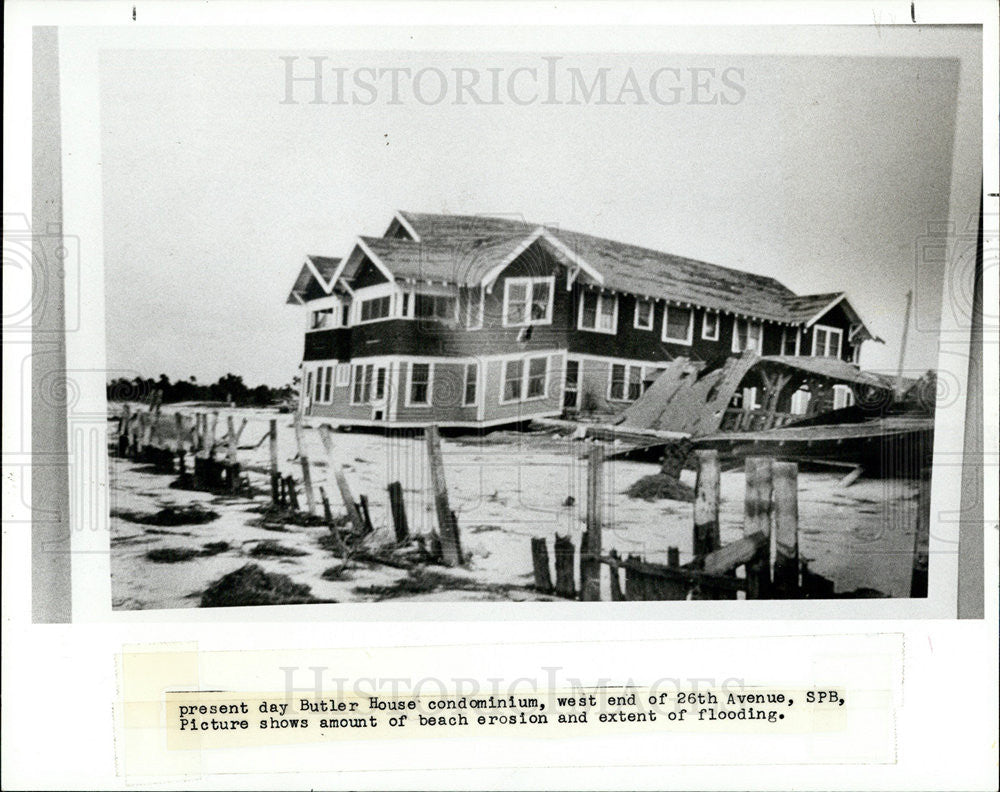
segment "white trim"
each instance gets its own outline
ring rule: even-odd
[[[619,318],[619,295],[614,292],[610,293],[614,301],[613,328],[609,330],[598,327],[601,315],[601,310],[603,303],[607,296],[603,292],[592,290],[581,290],[580,295],[578,309],[578,320],[577,329],[588,332],[594,332],[612,335],[617,335],[617,331]],[[587,327],[583,325],[583,309],[585,297],[589,293],[594,293],[597,299],[595,318],[595,327]]]
[[[710,311],[704,308],[701,335],[702,340],[716,341],[720,341],[721,321],[721,313],[714,311]],[[707,334],[706,324],[709,316],[714,316],[715,320],[715,331],[714,336]]]
[[[477,406],[482,399],[480,398],[479,377],[479,371],[480,365],[478,361],[472,361],[464,363],[462,386],[462,407]],[[470,366],[476,366],[475,399],[473,402],[468,402],[467,397],[468,375]]]
[[[377,421],[369,419],[341,419],[333,416],[319,415],[312,415],[329,426],[383,426],[390,425],[394,428],[425,428],[432,425],[461,428],[468,427],[485,427],[516,423],[533,418],[540,418],[557,417],[562,413],[561,409],[549,409],[527,414],[519,413],[515,416],[507,416],[486,421],[453,421],[432,419],[424,421],[415,421],[409,420],[390,423],[384,420]]]
[[[547,400],[549,396],[548,382],[551,372],[551,356],[562,353],[545,352],[541,353],[521,354],[500,360],[500,375],[499,404],[505,406],[518,403]],[[541,359],[545,361],[544,385],[543,394],[534,396],[528,396],[528,386],[530,374],[530,362]],[[520,392],[517,397],[505,399],[507,379],[507,365],[512,362],[516,362],[520,367]]]
[[[357,237],[356,243],[368,257],[376,267],[386,278],[391,283],[395,283],[395,275],[388,268],[368,246],[361,237]]]
[[[562,401],[561,406],[563,410],[567,409],[565,402],[565,396],[567,389],[568,367],[571,361],[577,364],[577,378],[574,403],[572,409],[579,410],[582,390],[581,386],[583,377],[583,358],[575,355],[567,354],[563,356],[563,376],[561,385]]]
[[[430,408],[433,404],[432,398],[433,394],[434,370],[435,362],[418,360],[415,362],[410,361],[407,366],[406,387],[404,398],[404,407],[409,408]],[[428,365],[427,402],[411,402],[412,382],[412,376],[415,365]]]
[[[343,260],[339,263],[337,269],[335,270],[331,280],[328,284],[315,266],[308,255],[305,257],[305,264],[320,285],[327,294],[331,293],[337,276],[341,270],[343,265]]]
[[[502,307],[502,327],[523,327],[531,325],[551,325],[554,305],[554,275],[547,276],[526,276],[510,277],[505,280]],[[527,284],[526,301],[526,320],[522,322],[509,322],[508,312],[509,294],[510,286],[519,284]],[[540,319],[532,319],[531,314],[533,303],[535,283],[544,281],[548,286],[548,301],[545,318]]]
[[[811,357],[833,357],[837,359],[841,359],[843,348],[843,329],[817,324],[813,327],[812,334],[812,348]],[[836,355],[817,355],[816,351],[817,347],[817,335],[819,330],[823,330],[829,335],[836,334],[837,338],[837,342]]]
[[[747,335],[749,341],[749,326],[752,324],[760,327],[760,334],[758,340],[759,342],[753,350],[759,355],[762,354],[764,337],[764,323],[760,320],[750,318],[734,319],[731,344],[731,352],[735,354],[741,354],[743,350],[737,348],[738,330],[738,323],[742,321],[747,325]]]
[[[493,285],[500,274],[535,242],[539,239],[543,239],[551,244],[580,269],[584,271],[602,286],[605,280],[600,273],[584,260],[574,253],[543,226],[539,226],[530,234],[506,257],[497,265],[489,270],[481,280],[481,285],[491,293]]]
[[[826,305],[821,310],[805,323],[805,328],[809,328],[829,311],[847,297],[846,292],[842,292],[836,298]]]
[[[686,338],[683,340],[667,337],[666,332],[668,324],[668,315],[672,307],[668,302],[664,309],[661,332],[661,341],[665,343],[670,343],[678,345],[682,345],[691,346],[693,341],[694,311],[694,307],[673,306],[675,310],[688,311],[689,317],[687,328]]]
[[[394,218],[407,232],[415,242],[420,242],[421,238],[420,236],[409,222],[405,218],[400,211],[397,210],[394,214]]]
[[[645,365],[641,364],[621,362],[613,362],[608,367],[608,382],[606,392],[606,400],[609,401],[625,403],[633,403],[642,397],[642,384],[645,379]],[[624,390],[622,398],[612,397],[612,391],[613,383],[614,379],[613,375],[615,366],[623,366],[625,369]],[[631,370],[635,368],[639,369],[639,378],[638,383],[640,391],[639,396],[635,399],[628,398]]]
[[[636,297],[635,302],[633,322],[633,327],[636,329],[651,331],[654,329],[655,321],[655,301],[639,297]],[[644,303],[649,306],[649,321],[648,326],[639,323],[639,306]]]

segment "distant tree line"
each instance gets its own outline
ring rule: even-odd
[[[234,402],[239,406],[265,406],[297,398],[299,377],[295,377],[291,383],[278,388],[262,385],[251,387],[245,384],[241,376],[229,373],[210,384],[202,384],[193,376],[173,381],[165,374],[160,374],[158,379],[137,377],[131,379],[120,377],[109,381],[106,386],[107,401],[148,401],[156,391],[160,391],[163,403],[194,401]]]

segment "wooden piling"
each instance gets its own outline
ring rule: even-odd
[[[280,498],[280,477],[278,469],[277,428],[277,419],[271,419],[269,423],[269,444],[270,474],[272,498],[272,502],[275,507],[279,506]]]
[[[364,521],[365,531],[366,534],[371,533],[375,530],[371,518],[368,497],[364,494],[359,495],[359,510]]]
[[[790,596],[797,592],[799,585],[798,506],[798,467],[796,463],[775,461],[773,465],[773,492],[772,517],[773,529],[769,546],[770,580],[776,590],[784,596]]]
[[[921,474],[919,486],[918,510],[914,540],[910,598],[926,598],[928,594],[929,542],[931,508],[931,470],[924,470]]]
[[[216,445],[217,429],[219,415],[217,411],[213,411],[207,419],[207,430],[206,434],[207,444],[207,453],[209,457],[213,457]]]
[[[363,535],[367,533],[365,523],[352,494],[350,487],[342,468],[334,470],[335,479],[348,515],[348,517],[356,534]]]
[[[546,542],[543,537],[532,537],[531,546],[535,586],[536,591],[547,594],[552,592],[553,588],[550,573],[549,559]]]
[[[604,452],[603,446],[594,443],[588,457],[586,529],[582,538],[580,560],[581,599],[585,601],[600,601],[600,563],[603,521],[603,474]]]
[[[679,554],[679,548],[670,546],[672,547],[668,547],[668,556],[667,565],[670,567],[676,568],[680,567]]]
[[[124,457],[129,449],[129,427],[131,420],[131,411],[128,403],[122,404],[122,411],[119,419],[117,441],[117,456]]]
[[[343,539],[338,528],[335,524],[329,499],[325,491],[324,487],[320,484],[319,491],[324,511],[324,516],[334,540],[335,545],[341,558],[347,558],[347,549]]]
[[[694,516],[693,551],[696,558],[700,558],[720,548],[719,515],[720,472],[718,451],[714,449],[696,451],[697,471],[695,503],[693,508]]]
[[[442,559],[447,566],[454,566],[462,564],[462,558],[459,528],[449,505],[448,495],[438,429],[437,425],[430,425],[425,431],[431,477],[434,494],[434,498],[442,547]]]
[[[390,502],[390,512],[394,527],[396,539],[397,543],[403,543],[409,540],[408,524],[405,509],[405,504],[402,487],[400,481],[394,481],[389,484],[387,488]]]
[[[569,536],[563,536],[555,534],[555,549],[554,547],[556,579],[555,590],[557,595],[568,598],[575,598],[574,567],[575,546]]]
[[[745,476],[746,480],[744,522],[744,537],[761,534],[768,538],[763,548],[770,548],[772,527],[771,510],[773,484],[772,459],[764,457],[747,457],[745,461]],[[756,599],[768,596],[770,587],[770,567],[768,561],[768,549],[766,549],[746,564],[747,590],[747,599]]]
[[[297,455],[302,469],[303,477],[303,485],[305,492],[308,512],[311,516],[315,514],[315,502],[311,476],[311,470],[309,458],[305,450],[304,438],[301,423],[301,414],[296,412],[294,418],[294,427],[297,450]]]
[[[619,555],[614,548],[608,553],[612,561],[609,565],[610,579],[610,592],[612,601],[625,601],[625,594],[622,588],[621,583],[619,559]]]
[[[288,499],[289,508],[295,512],[299,512],[299,505],[294,479],[290,474],[284,478],[286,492]]]

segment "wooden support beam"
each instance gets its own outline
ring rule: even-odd
[[[338,469],[335,467],[334,472],[335,479],[348,515],[348,517],[355,531],[358,535],[363,535],[367,532],[365,523],[352,494],[350,487],[345,475],[343,468]]]
[[[770,547],[771,523],[771,508],[773,484],[772,469],[772,459],[764,457],[746,457],[745,464],[746,488],[745,492],[744,537],[761,532],[767,539],[767,546]],[[770,572],[766,553],[763,558],[750,561],[746,564],[747,586],[747,598],[755,599],[767,596],[770,585]]]
[[[771,583],[785,597],[797,592],[799,585],[798,493],[798,465],[793,462],[777,462],[773,463],[773,500],[772,519],[773,527],[770,546]]]
[[[620,568],[620,557],[616,550],[612,549],[609,553],[609,558],[612,563],[609,563],[610,581],[610,589],[612,601],[624,601],[626,597],[621,585]]]
[[[739,566],[746,564],[755,559],[768,544],[768,534],[761,532],[757,532],[725,546],[711,553],[703,559],[702,569],[706,574],[717,575],[722,575],[734,570]]]
[[[278,466],[277,423],[277,419],[270,419],[269,424],[269,459],[272,503],[276,508],[280,503],[281,499],[280,494],[280,476]]]
[[[359,497],[359,510],[364,521],[365,529],[366,534],[371,533],[375,530],[371,519],[368,499],[366,494],[361,494]]]
[[[575,598],[576,594],[574,579],[574,563],[575,547],[569,536],[562,536],[556,533],[554,550],[555,560],[556,582],[555,589],[557,595],[568,598]]]
[[[694,505],[694,523],[693,552],[696,557],[704,556],[718,549],[720,545],[719,519],[720,468],[718,451],[714,449],[696,451],[696,458],[698,467],[696,483],[696,495]]]
[[[547,594],[552,592],[553,588],[550,573],[549,559],[546,542],[543,537],[531,537],[531,547],[535,587],[536,591]]]
[[[409,538],[408,523],[405,508],[405,503],[402,486],[399,481],[394,481],[389,484],[387,488],[390,502],[390,511],[397,543],[405,543]]]
[[[462,555],[459,528],[453,513],[450,509],[438,428],[436,425],[430,425],[425,431],[431,478],[442,548],[443,562],[450,567],[462,564]]]
[[[600,563],[603,522],[603,477],[604,447],[595,443],[590,450],[588,461],[586,528],[582,538],[580,558],[581,599],[585,601],[600,601]]]

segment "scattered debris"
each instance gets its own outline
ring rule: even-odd
[[[687,502],[695,502],[695,492],[691,487],[664,473],[658,473],[642,477],[626,490],[626,494],[632,498],[651,501],[665,499]]]
[[[201,551],[195,548],[187,547],[168,547],[166,548],[158,548],[151,550],[146,553],[146,558],[151,561],[157,563],[174,563],[183,562],[202,555]]]
[[[287,547],[274,540],[264,540],[255,545],[250,552],[249,555],[255,558],[280,557],[296,557],[308,555],[307,552],[299,549]]]
[[[257,564],[248,564],[216,580],[202,593],[200,607],[230,607],[254,605],[273,605],[318,603],[331,601],[316,598],[311,592],[311,586],[294,583],[288,575],[266,572]]]
[[[146,525],[165,526],[198,525],[207,523],[215,520],[220,516],[215,512],[203,508],[195,503],[189,505],[176,507],[168,506],[155,513],[147,513],[125,510],[111,510],[111,516],[131,522]]]

